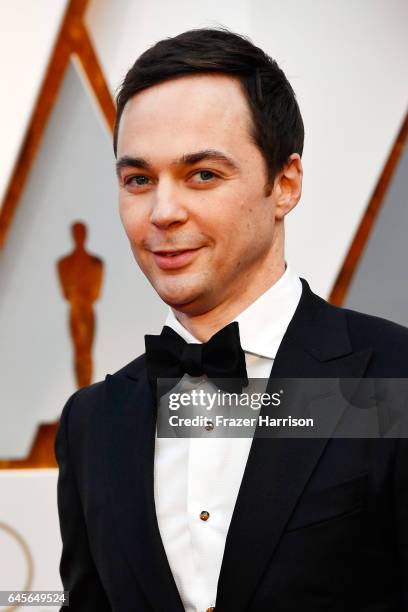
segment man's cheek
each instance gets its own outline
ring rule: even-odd
[[[148,254],[143,252],[139,246],[138,244],[133,241],[131,241],[131,247],[134,257],[136,260],[139,266],[143,269],[147,267],[148,263],[147,258]]]
[[[143,251],[142,246],[144,237],[142,228],[140,223],[138,223],[133,220],[129,224],[127,228],[125,227],[128,237],[133,249],[140,251]]]

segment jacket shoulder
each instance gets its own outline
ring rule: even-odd
[[[399,371],[398,376],[408,376],[408,328],[400,324],[384,318],[359,312],[351,309],[341,308],[346,317],[350,339],[354,350],[363,350],[368,347],[373,348],[373,366],[377,369],[382,372],[381,376],[396,376]]]
[[[96,411],[100,409],[105,399],[106,383],[105,379],[80,388],[71,395],[66,402],[63,408],[60,421],[72,435],[76,436],[85,431],[90,420]],[[144,367],[145,363],[145,354],[138,357],[116,371],[111,376],[122,378],[132,378],[137,379]]]
[[[146,361],[145,357],[145,353],[144,353],[121,368],[115,372],[114,372],[113,376],[129,377],[130,376],[131,378],[138,377],[145,366]]]
[[[363,313],[350,309],[342,308],[347,318],[350,334],[354,339],[368,337],[373,341],[380,344],[398,340],[404,344],[408,342],[408,328],[400,324],[382,317]]]

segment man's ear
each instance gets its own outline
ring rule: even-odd
[[[284,166],[279,172],[275,178],[273,191],[275,192],[276,202],[276,209],[275,216],[277,220],[282,220],[296,205],[301,197],[302,187],[303,169],[299,153],[293,153]]]

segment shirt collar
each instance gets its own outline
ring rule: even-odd
[[[302,291],[302,283],[287,262],[286,267],[282,276],[268,289],[233,320],[238,322],[241,344],[244,351],[268,358],[274,359],[282,339],[298,305]],[[200,343],[176,318],[173,311],[169,309],[165,324],[178,333],[187,343]]]

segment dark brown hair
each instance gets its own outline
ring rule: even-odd
[[[119,122],[124,108],[129,99],[139,92],[156,84],[185,75],[205,73],[221,73],[237,77],[247,98],[253,121],[251,137],[264,156],[268,170],[268,177],[271,182],[277,173],[284,165],[292,153],[303,154],[304,130],[303,122],[294,92],[284,73],[275,61],[247,38],[223,28],[218,29],[198,29],[187,31],[174,37],[161,40],[142,54],[127,73],[116,97],[117,107],[113,145],[116,157]]]

